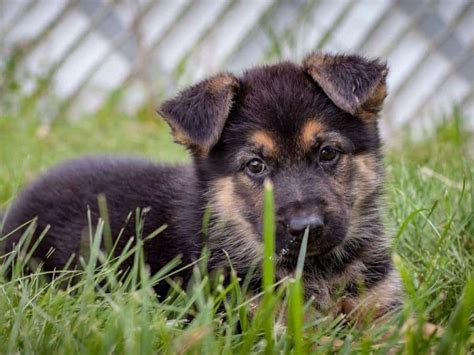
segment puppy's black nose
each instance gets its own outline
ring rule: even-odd
[[[300,235],[305,231],[306,227],[309,227],[310,233],[314,234],[315,233],[319,233],[323,230],[324,224],[322,218],[318,215],[314,214],[314,215],[301,216],[295,217],[290,218],[288,225],[289,233],[295,236]]]

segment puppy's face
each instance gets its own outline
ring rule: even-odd
[[[188,146],[194,154],[201,180],[205,183],[213,214],[210,243],[211,247],[224,249],[236,259],[248,255],[258,257],[261,247],[263,200],[263,185],[266,178],[273,183],[277,224],[276,246],[281,261],[296,259],[305,228],[309,228],[308,256],[321,256],[329,253],[356,232],[356,222],[367,220],[364,215],[371,212],[373,195],[378,193],[382,173],[377,165],[379,144],[376,121],[376,116],[385,96],[385,67],[377,62],[369,62],[357,57],[326,56],[314,55],[307,58],[304,67],[286,63],[249,70],[239,80],[227,73],[210,79],[188,90],[163,106],[163,113],[170,123],[178,140]],[[206,110],[202,115],[194,111],[204,102]]]

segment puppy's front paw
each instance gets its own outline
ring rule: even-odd
[[[401,287],[398,273],[394,270],[385,278],[364,293],[357,297],[351,296],[345,296],[338,300],[330,313],[336,316],[341,314],[345,316],[350,322],[360,324],[365,324],[376,321],[381,321],[389,314],[393,312],[401,306]]]

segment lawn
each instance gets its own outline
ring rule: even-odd
[[[5,277],[5,267],[0,268],[0,353],[129,353],[227,353],[270,352],[317,353],[416,353],[465,354],[474,351],[474,166],[469,145],[473,138],[460,129],[462,118],[455,113],[445,119],[431,136],[420,142],[401,142],[386,151],[387,180],[386,187],[386,224],[388,233],[393,237],[394,258],[402,276],[405,292],[403,309],[383,324],[345,324],[344,319],[315,315],[302,324],[297,321],[301,315],[308,312],[299,296],[299,280],[290,280],[274,286],[267,285],[261,304],[253,317],[249,317],[250,301],[246,295],[246,281],[232,278],[231,283],[222,285],[222,277],[210,277],[204,272],[205,256],[195,267],[195,280],[186,293],[177,284],[167,299],[159,302],[150,290],[153,283],[166,276],[167,270],[159,275],[149,275],[141,260],[139,246],[129,251],[135,253],[136,266],[127,281],[119,284],[113,274],[119,260],[112,260],[99,251],[95,242],[101,234],[100,226],[91,237],[90,253],[74,285],[64,286],[70,274],[65,273],[49,284],[40,273],[22,275],[19,271],[11,281]],[[67,158],[89,153],[115,153],[144,156],[157,161],[188,161],[186,151],[172,142],[167,126],[147,109],[132,118],[107,106],[100,112],[73,122],[58,121],[51,125],[41,123],[34,111],[21,115],[0,115],[0,208],[4,209],[23,185],[57,162]],[[283,329],[273,322],[287,305],[289,318],[288,329]],[[96,273],[92,267],[98,258],[103,264]],[[109,284],[107,288],[96,287],[97,282]],[[0,258],[0,266],[7,263],[8,257]]]

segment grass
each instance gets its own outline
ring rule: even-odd
[[[247,296],[248,280],[238,280],[233,272],[225,285],[222,275],[208,275],[205,271],[206,253],[193,267],[195,280],[186,291],[176,284],[167,300],[159,302],[150,290],[152,285],[163,278],[177,262],[170,265],[157,275],[149,275],[138,243],[123,253],[135,257],[134,269],[126,279],[119,282],[115,273],[122,259],[113,259],[99,250],[99,241],[108,229],[103,220],[90,234],[89,253],[83,260],[82,271],[64,273],[49,284],[40,272],[26,277],[18,269],[14,280],[8,280],[4,274],[6,264],[12,259],[8,255],[0,259],[0,333],[0,353],[203,353],[245,354],[249,352],[320,353],[378,353],[397,352],[410,354],[431,353],[467,354],[474,350],[474,217],[473,162],[467,151],[470,138],[460,128],[461,118],[456,113],[441,125],[431,138],[415,143],[407,141],[387,152],[386,163],[388,168],[386,221],[389,234],[393,236],[395,260],[402,276],[406,294],[402,310],[383,325],[367,324],[357,327],[344,325],[340,318],[334,319],[320,315],[309,316],[303,323],[303,315],[311,315],[310,304],[302,299],[300,276],[275,285],[272,261],[272,209],[271,188],[267,188],[265,216],[266,262],[264,266],[265,286],[259,302]],[[161,161],[187,161],[184,150],[172,143],[167,127],[146,110],[133,119],[106,106],[101,112],[74,123],[59,121],[52,125],[41,124],[33,111],[21,116],[0,115],[0,207],[5,208],[21,187],[50,166],[63,159],[90,153],[119,153],[134,154]],[[274,321],[283,315],[288,319],[286,332]],[[65,287],[73,275],[78,282]],[[101,267],[95,272],[96,260],[101,260]],[[140,217],[145,211],[135,211]]]

